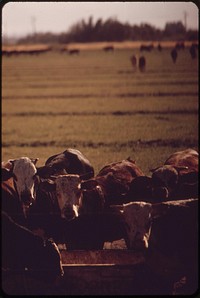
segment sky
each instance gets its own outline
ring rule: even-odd
[[[2,15],[2,35],[8,37],[19,37],[38,32],[46,33],[47,32],[58,33],[67,32],[71,26],[84,19],[86,22],[91,15],[95,23],[100,18],[104,21],[110,18],[115,18],[122,23],[128,22],[131,25],[141,25],[141,23],[146,23],[160,29],[164,29],[166,22],[176,22],[181,21],[185,25],[186,22],[187,29],[199,29],[198,17],[199,9],[194,2],[185,2],[187,1],[175,2],[162,1],[156,2],[125,2],[70,2],[66,1],[62,2],[54,2],[50,1],[44,2],[28,2],[8,1],[3,7],[1,11]]]

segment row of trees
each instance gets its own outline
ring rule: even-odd
[[[115,18],[110,18],[105,21],[98,19],[95,23],[92,17],[89,17],[88,21],[82,20],[75,24],[65,33],[56,34],[50,33],[36,33],[25,37],[18,40],[18,43],[55,43],[86,42],[111,41],[120,41],[129,40],[133,41],[140,40],[148,41],[167,40],[198,40],[198,30],[186,30],[183,24],[179,21],[166,24],[164,30],[158,29],[151,25],[144,23],[140,25],[131,25],[127,23],[123,24]]]

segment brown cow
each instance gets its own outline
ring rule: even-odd
[[[81,188],[88,190],[94,189],[98,185],[101,189],[101,193],[103,193],[105,200],[105,206],[109,206],[115,204],[122,204],[127,202],[127,194],[129,190],[132,180],[139,176],[144,176],[144,174],[140,168],[136,165],[135,161],[134,161],[129,158],[128,159],[117,162],[112,163],[107,165],[101,169],[97,175],[93,178],[88,180],[81,183]],[[102,195],[100,199],[102,201]]]
[[[198,152],[192,149],[187,149],[185,150],[176,152],[168,157],[164,164],[164,165],[151,170],[153,172],[152,175],[153,183],[156,191],[156,186],[158,192],[160,191],[165,193],[167,196],[162,199],[177,199],[194,198],[198,196],[198,156],[199,158]]]

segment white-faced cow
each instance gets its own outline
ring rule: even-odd
[[[81,181],[79,175],[71,174],[64,175],[60,175],[51,177],[53,179],[46,179],[40,178],[40,181],[38,185],[36,196],[36,201],[30,209],[29,215],[27,221],[27,226],[38,235],[45,237],[51,237],[58,243],[65,243],[65,239],[66,231],[63,223],[67,223],[75,219],[79,215],[78,211],[80,198],[81,194],[80,183]]]
[[[35,182],[37,170],[36,167],[36,163],[38,159],[31,159],[27,157],[20,157],[22,158],[10,160],[6,163],[2,163],[2,196],[3,210],[9,214],[13,212],[15,213],[21,209],[26,218],[30,205],[31,206],[35,200]],[[14,209],[18,205],[17,211]]]
[[[171,199],[175,199],[196,198],[198,195],[198,160],[199,156],[197,151],[192,149],[187,149],[185,150],[176,152],[169,157],[165,162],[164,165],[159,167],[152,170],[152,180],[154,187],[154,191],[158,193],[161,192],[163,200]]]
[[[43,175],[44,178],[49,178],[50,175],[67,174],[76,174],[81,175],[82,180],[88,179],[94,176],[94,169],[90,162],[79,150],[71,148],[69,148],[62,153],[56,154],[48,158],[45,163],[45,166],[40,168],[38,173],[40,174],[38,175]]]
[[[55,182],[56,186],[56,194],[61,212],[61,217],[68,219],[71,219],[78,216],[78,210],[79,202],[81,194],[81,180],[79,175],[72,174],[70,175],[62,175],[56,178]]]
[[[176,283],[179,282],[179,287],[183,278],[185,281],[182,286],[181,294],[185,294],[190,295],[195,293],[198,287],[198,199],[188,199],[186,200],[170,201],[154,204],[143,202],[133,202],[119,206],[112,206],[112,208],[120,211],[123,216],[126,223],[126,227],[128,239],[128,248],[133,250],[144,251],[146,260],[143,266],[142,277],[142,293],[146,293],[144,289],[146,287],[148,294],[153,295],[158,294],[169,295],[176,292],[178,293],[181,289],[175,289]]]

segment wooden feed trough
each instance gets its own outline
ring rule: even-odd
[[[143,254],[139,253],[135,253],[131,250],[118,250],[84,251],[62,251],[61,253],[63,266],[65,274],[62,283],[61,282],[62,293],[68,295],[120,295],[133,294],[137,293],[138,286],[138,282],[136,281],[138,269],[145,261]]]

